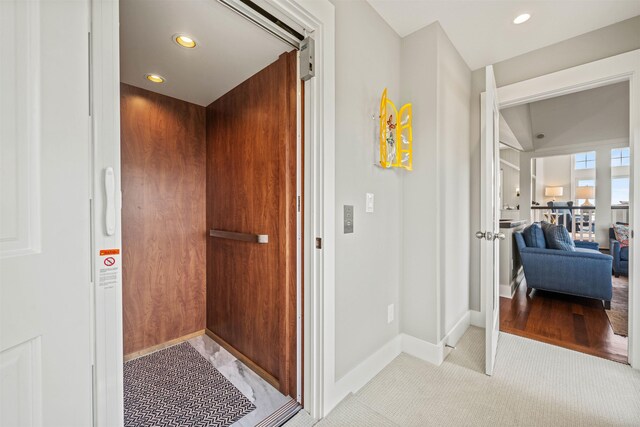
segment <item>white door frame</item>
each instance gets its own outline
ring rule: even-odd
[[[301,25],[315,41],[316,76],[305,83],[305,189],[304,332],[304,407],[315,419],[325,415],[326,383],[333,384],[334,349],[335,298],[335,27],[334,6],[327,0],[267,0],[272,6],[286,17]],[[115,197],[116,222],[115,233],[109,237],[105,232],[104,172],[107,167],[113,167],[115,172],[116,194],[120,194],[119,2],[114,0],[91,0],[92,7],[91,60],[91,83],[93,118],[93,161],[94,178],[92,255],[94,268],[97,272],[103,262],[98,250],[108,248],[121,248],[121,197]],[[94,426],[114,427],[123,425],[122,342],[122,275],[118,274],[116,284],[104,287],[96,283],[93,303],[95,339],[94,400]],[[322,238],[322,250],[316,249],[316,238]]]
[[[640,224],[640,209],[636,209],[635,205],[640,199],[640,173],[636,173],[636,168],[640,163],[640,49],[582,65],[498,88],[499,108],[505,108],[577,92],[624,81],[629,81],[630,99],[630,118],[629,141],[632,160],[630,186],[630,210],[629,214],[631,229],[635,229],[635,224]],[[631,259],[629,290],[629,362],[633,368],[640,369],[640,274],[635,274],[635,270],[640,264],[640,250],[636,250],[634,239],[629,251]],[[482,289],[483,296],[487,290]]]

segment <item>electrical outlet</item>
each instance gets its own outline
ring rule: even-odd
[[[393,322],[394,318],[394,304],[390,304],[389,306],[388,304],[388,310],[387,317],[388,323],[389,323]]]

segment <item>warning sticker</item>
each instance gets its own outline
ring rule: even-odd
[[[101,249],[100,252],[100,256],[119,255],[120,253],[120,249]]]
[[[101,264],[98,270],[98,286],[107,288],[115,286],[118,284],[120,272],[120,249],[100,249]]]

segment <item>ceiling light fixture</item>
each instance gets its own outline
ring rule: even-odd
[[[195,48],[197,44],[195,40],[192,38],[188,36],[181,34],[177,34],[173,36],[174,41],[180,46],[186,48]]]
[[[161,76],[156,74],[146,74],[145,76],[147,80],[148,80],[154,83],[164,83],[165,79]]]
[[[516,17],[513,21],[514,24],[521,24],[529,20],[531,16],[529,13],[523,13]]]

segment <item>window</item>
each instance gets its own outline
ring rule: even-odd
[[[629,202],[629,179],[628,175],[623,177],[613,177],[611,182],[612,182],[612,193],[611,205],[618,205],[622,202]]]
[[[578,170],[590,169],[594,169],[596,165],[596,152],[588,152],[586,153],[579,153],[575,155],[575,169]]]
[[[595,179],[578,179],[577,182],[576,188],[579,187],[590,186],[595,188]],[[585,203],[586,199],[576,199],[576,206],[580,206]],[[595,198],[589,200],[593,205],[595,205]]]
[[[630,150],[628,147],[626,148],[615,149],[611,150],[611,167],[630,166]]]

